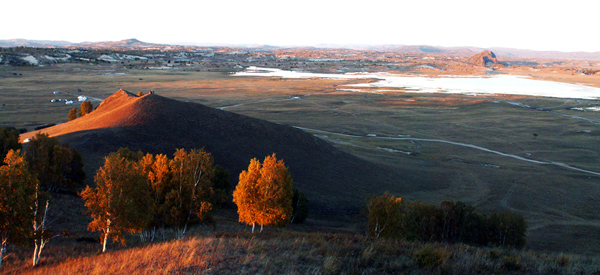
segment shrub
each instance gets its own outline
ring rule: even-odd
[[[293,196],[292,200],[293,214],[291,219],[291,223],[300,224],[304,222],[308,216],[309,212],[309,202],[304,193],[297,188],[293,188]]]
[[[414,259],[419,265],[429,267],[438,267],[443,265],[450,257],[451,253],[441,248],[435,248],[428,244],[425,245],[414,254]]]

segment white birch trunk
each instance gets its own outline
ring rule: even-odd
[[[37,225],[37,220],[39,205],[38,197],[39,191],[39,183],[36,187],[34,211],[33,220],[33,231],[35,232],[39,230],[38,223]],[[41,236],[37,236],[34,241],[35,245],[34,250],[32,262],[32,265],[35,266],[37,261],[38,251],[39,245],[38,238]]]
[[[102,253],[105,253],[106,251],[106,246],[107,244],[110,231],[111,220],[109,219],[107,219],[107,228],[104,236],[103,245]]]
[[[187,222],[183,228],[178,228],[176,232],[176,238],[179,239],[183,239],[185,236],[187,229]]]
[[[6,244],[4,240],[3,241],[0,247],[0,266],[1,268],[2,261],[6,248]]]
[[[139,234],[140,234],[140,240],[143,242],[154,242],[157,230],[156,227],[154,227],[150,230],[141,231]]]
[[[38,256],[39,258],[39,254],[38,251],[40,246],[39,245],[38,240],[35,240],[35,244],[33,256],[32,265],[35,266],[36,266],[39,261]]]
[[[252,233],[254,233],[255,227],[255,223],[253,223],[252,226]]]
[[[49,206],[49,202],[47,199],[46,203],[43,216],[41,222],[39,226],[37,225],[37,201],[36,206],[35,214],[36,212],[36,217],[34,217],[34,231],[38,231],[39,233],[38,237],[34,241],[35,244],[33,256],[33,267],[39,264],[41,258],[41,254],[43,249],[45,245],[49,240],[44,238],[45,229],[47,214]]]
[[[47,242],[48,241],[41,240],[37,241],[36,239],[35,249],[34,247],[33,264],[33,266],[37,266],[39,263],[41,259],[41,254],[44,247]]]

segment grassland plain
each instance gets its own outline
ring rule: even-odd
[[[102,99],[121,88],[134,93],[153,90],[165,97],[191,101],[270,121],[299,127],[332,143],[337,147],[366,160],[386,165],[408,174],[429,173],[437,176],[424,180],[417,179],[405,191],[394,195],[436,204],[443,200],[461,200],[472,204],[484,211],[507,209],[524,213],[529,224],[527,249],[593,254],[600,252],[597,237],[600,230],[598,175],[550,163],[565,163],[569,166],[600,173],[599,112],[574,111],[570,108],[596,106],[600,102],[592,100],[558,99],[512,96],[479,96],[407,93],[401,90],[372,93],[358,93],[345,90],[343,85],[360,80],[249,78],[233,77],[226,73],[211,73],[188,70],[127,70],[119,67],[66,64],[39,68],[4,67],[0,69],[2,84],[0,96],[0,125],[32,128],[41,125],[66,121],[68,111],[72,106],[49,102],[54,96],[51,91],[60,90],[76,96],[78,88],[88,97]],[[541,162],[535,163],[470,147],[440,141],[462,143]],[[359,193],[361,186],[353,186]]]

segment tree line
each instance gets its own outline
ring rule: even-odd
[[[493,213],[489,216],[476,212],[474,207],[459,201],[444,201],[438,206],[427,204],[417,201],[407,202],[388,193],[378,196],[370,196],[365,207],[367,218],[367,230],[369,235],[377,237],[423,241],[432,241],[450,243],[463,243],[481,246],[497,246],[521,248],[525,245],[527,224],[522,214],[509,211],[502,211]]]
[[[84,201],[86,212],[92,219],[88,226],[90,230],[99,232],[103,253],[111,240],[125,244],[125,234],[138,234],[143,242],[150,242],[158,239],[165,240],[165,228],[172,229],[177,240],[183,238],[190,226],[202,223],[215,224],[211,212],[231,199],[232,188],[227,171],[214,163],[212,155],[201,149],[177,149],[171,158],[163,154],[133,152],[125,147],[104,157],[104,163],[97,171],[94,177],[95,186],[87,186],[80,192],[85,177],[81,155],[67,145],[60,145],[57,139],[38,133],[29,141],[24,152],[19,141],[19,132],[13,129],[0,128],[0,228],[0,262],[9,244],[34,247],[33,266],[39,264],[43,248],[51,239],[61,235],[50,229],[46,221],[52,200],[52,193],[61,192],[77,193]],[[233,201],[237,205],[240,222],[252,225],[268,226],[281,227],[291,222],[302,223],[308,215],[308,200],[304,193],[292,187],[292,179],[285,164],[274,155],[265,158],[263,163],[255,159],[251,160],[248,170],[240,173],[240,182],[233,194]]]
[[[153,241],[159,229],[164,241],[164,228],[174,228],[177,240],[184,237],[190,225],[205,222],[213,222],[209,212],[215,206],[225,202],[229,184],[225,184],[225,189],[216,189],[214,181],[216,173],[224,173],[224,170],[214,168],[212,155],[202,150],[190,150],[178,149],[171,160],[164,154],[150,154],[134,153],[125,148],[106,156],[104,164],[97,172],[95,178],[96,187],[87,186],[80,194],[93,220],[89,225],[89,229],[101,232],[102,245],[104,253],[109,239],[124,243],[123,234],[128,233],[139,233],[143,241]]]

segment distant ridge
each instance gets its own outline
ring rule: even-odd
[[[75,46],[94,48],[110,48],[115,49],[123,48],[142,49],[150,47],[162,46],[159,44],[149,43],[140,41],[140,40],[133,38],[132,39],[128,39],[117,41],[93,42],[84,42],[76,44],[71,46]]]
[[[403,174],[383,166],[368,162],[339,150],[328,143],[299,129],[208,107],[201,104],[177,101],[154,94],[148,94],[140,97],[122,90],[106,98],[91,114],[40,131],[58,138],[81,152],[84,160],[88,182],[92,184],[96,169],[100,167],[104,156],[125,146],[131,150],[172,155],[176,148],[204,148],[214,156],[216,162],[230,171],[232,183],[236,184],[239,173],[246,168],[252,158],[262,159],[275,152],[289,167],[295,185],[306,193],[311,201],[312,211],[318,215],[342,214],[355,215],[367,194],[379,194],[386,190],[397,193],[415,190],[419,186],[408,184],[416,181],[417,177],[432,177],[411,173]],[[32,137],[36,132],[21,134],[21,140]]]
[[[62,47],[67,46],[73,44],[73,43],[66,41],[61,41],[39,40],[16,39],[15,39],[8,40],[0,40],[0,47],[21,47],[19,46],[26,47]]]
[[[378,45],[334,44],[321,44],[313,47],[316,48],[340,48],[364,51],[391,51],[399,53],[414,54],[443,54],[462,57],[469,57],[475,54],[486,50],[493,51],[496,55],[504,57],[513,58],[564,59],[583,60],[595,60],[600,61],[600,52],[572,52],[550,51],[538,51],[525,49],[521,49],[497,47],[483,48],[467,46],[459,47],[449,47],[425,45],[400,45],[396,44]],[[164,44],[148,43],[133,38],[119,41],[91,42],[74,43],[65,41],[55,41],[16,39],[6,40],[0,40],[0,47],[16,47],[20,46],[29,47],[53,47],[76,48],[78,47],[100,49],[136,49],[141,50],[151,48],[186,47],[223,47],[248,48],[268,50],[288,48],[313,48],[305,45],[301,46],[286,46],[251,44],[234,44],[202,43]]]

